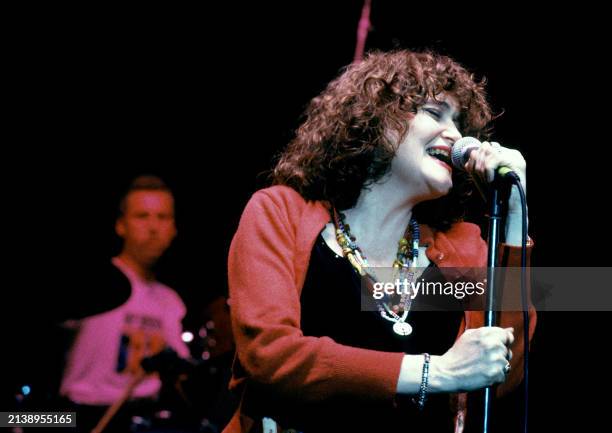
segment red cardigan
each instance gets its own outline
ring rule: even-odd
[[[246,206],[230,248],[228,267],[232,324],[237,346],[237,355],[229,388],[237,389],[251,381],[264,385],[276,393],[307,401],[316,401],[339,395],[358,394],[367,399],[385,400],[393,404],[403,353],[383,352],[337,344],[331,338],[304,336],[300,328],[300,294],[304,283],[313,246],[319,233],[330,220],[328,209],[320,202],[307,202],[294,190],[285,186],[274,186],[256,192]],[[421,244],[427,244],[426,256],[439,267],[486,267],[487,246],[480,236],[480,229],[472,223],[458,223],[445,232],[432,231],[428,226],[421,226]],[[506,382],[498,387],[498,395],[515,387],[522,380],[523,338],[521,312],[502,312],[500,318],[502,327],[514,326],[515,338],[511,370]],[[248,431],[252,423],[239,409],[224,432]],[[466,329],[484,326],[483,312],[466,312],[458,336]],[[502,251],[508,259],[508,266],[520,266],[520,248],[505,246]],[[531,307],[530,340],[536,325],[535,310]]]

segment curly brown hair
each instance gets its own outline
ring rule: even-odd
[[[459,128],[462,134],[482,138],[488,135],[487,127],[492,118],[491,110],[486,100],[484,89],[485,80],[477,82],[473,75],[449,57],[429,52],[417,52],[399,50],[391,52],[371,52],[363,61],[346,66],[343,73],[329,84],[323,92],[312,100],[304,114],[305,120],[298,129],[295,137],[281,155],[272,174],[273,183],[291,186],[307,200],[325,200],[340,210],[353,207],[363,189],[381,179],[389,170],[398,145],[404,139],[409,127],[409,120],[426,101],[444,92],[454,97],[460,106]],[[414,211],[418,220],[444,231],[454,222],[464,218],[465,203],[472,190],[467,175],[454,171],[452,191],[442,198],[419,204]],[[389,140],[394,135],[400,138],[397,142]]]

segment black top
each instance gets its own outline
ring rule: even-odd
[[[392,331],[393,323],[381,317],[377,311],[361,311],[361,285],[359,276],[346,259],[335,254],[324,241],[323,237],[319,236],[312,250],[309,266],[301,296],[301,327],[305,336],[326,336],[341,344],[382,351],[401,352],[412,354],[429,353],[436,356],[445,353],[455,341],[463,313],[459,311],[439,312],[411,311],[406,321],[414,327],[410,336],[399,336]],[[424,411],[419,412],[408,398],[395,409],[386,404],[367,402],[367,396],[345,397],[336,402],[328,400],[324,403],[307,407],[296,408],[297,418],[288,420],[307,433],[323,431],[367,431],[420,432],[452,431],[452,415],[447,394],[429,394]],[[436,266],[432,264],[426,270],[428,281],[441,277]],[[418,296],[412,303],[418,302]]]

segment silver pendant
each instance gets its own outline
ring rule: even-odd
[[[397,334],[402,336],[406,336],[411,334],[413,330],[412,326],[409,324],[405,322],[396,322],[393,326],[393,331]]]

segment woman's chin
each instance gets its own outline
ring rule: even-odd
[[[451,176],[441,176],[440,178],[436,178],[432,179],[429,183],[431,194],[436,196],[432,198],[438,198],[447,195],[450,191],[453,185]]]

